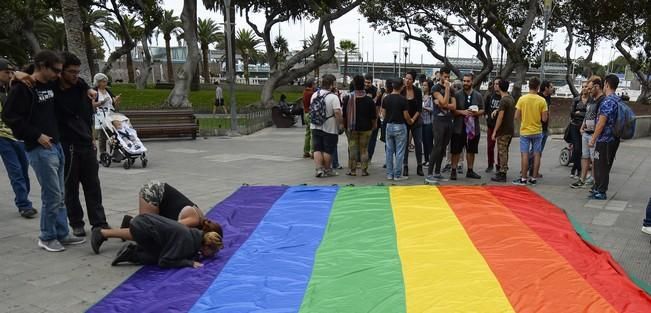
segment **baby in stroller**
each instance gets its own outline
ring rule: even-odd
[[[109,149],[108,153],[102,153],[100,156],[100,161],[103,166],[109,167],[112,162],[117,162],[126,161],[123,165],[126,170],[134,164],[136,158],[140,158],[142,163],[143,168],[147,166],[147,162],[146,153],[147,149],[138,137],[136,130],[130,124],[129,120],[125,115],[118,113],[113,113],[106,117],[105,121],[102,125],[102,130],[110,140]]]
[[[146,147],[142,143],[138,137],[136,130],[131,127],[127,122],[123,122],[122,120],[114,118],[112,124],[116,132],[116,137],[122,147],[130,154],[140,154],[147,151]]]

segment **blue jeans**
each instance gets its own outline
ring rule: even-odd
[[[520,153],[528,153],[529,155],[530,162],[532,162],[534,152],[535,153],[542,153],[543,147],[543,134],[536,134],[532,135],[520,135]]]
[[[548,135],[545,131],[541,134],[535,136],[540,136],[539,151],[542,156],[542,153],[545,147],[546,142],[548,138]],[[529,170],[532,174],[532,169],[534,156],[534,152],[539,152],[534,148],[539,148],[535,145],[536,141],[534,143],[529,150]],[[522,138],[521,140],[521,148],[522,146]]]
[[[386,168],[387,176],[390,176],[394,178],[401,177],[402,173],[402,166],[404,158],[405,149],[407,144],[407,128],[405,124],[400,124],[388,123],[386,126]],[[394,160],[394,153],[395,155],[395,163]]]
[[[62,239],[68,235],[69,230],[67,222],[67,210],[64,203],[64,173],[65,159],[61,144],[53,144],[52,149],[46,149],[40,146],[28,152],[30,163],[41,186],[41,196],[42,204],[40,226],[41,232],[40,239],[46,241],[56,239]]]
[[[28,171],[29,165],[23,142],[0,138],[0,154],[10,180],[11,185],[15,195],[15,204],[19,211],[32,208],[32,203],[28,198],[30,190],[30,183]]]

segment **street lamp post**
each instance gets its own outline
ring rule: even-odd
[[[448,42],[450,38],[450,37],[449,33],[447,29],[445,29],[443,34],[444,46],[445,44],[444,51],[444,58],[447,62],[447,52]]]
[[[394,73],[394,77],[397,77],[397,61],[398,51],[393,51],[394,61],[394,67],[393,71]]]
[[[229,61],[228,64],[229,88],[230,103],[231,111],[231,127],[230,136],[239,136],[238,126],[237,113],[237,108],[234,89],[235,81],[235,73],[234,62]],[[224,0],[225,7],[226,13],[226,28],[227,56],[228,60],[233,60],[232,51],[233,43],[231,39],[232,29],[231,19],[230,12],[230,8],[231,0]]]
[[[404,59],[405,67],[404,65],[405,71],[406,74],[407,72],[407,63],[408,49],[406,46],[404,49],[405,61]]]
[[[553,9],[553,0],[543,0],[544,27],[543,38],[543,46],[541,59],[540,76],[542,82],[545,78],[545,64],[546,38],[549,18]]]

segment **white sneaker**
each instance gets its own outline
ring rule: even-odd
[[[50,252],[60,252],[66,250],[63,246],[59,241],[55,239],[46,241],[39,239],[38,242],[38,246]]]
[[[401,181],[409,179],[409,177],[407,176],[399,176],[401,177],[396,177],[395,176],[394,181]]]
[[[641,229],[642,232],[647,234],[651,235],[651,226],[643,226]]]

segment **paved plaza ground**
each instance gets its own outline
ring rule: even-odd
[[[288,129],[268,128],[252,135],[239,137],[215,137],[176,141],[149,141],[149,167],[141,169],[139,162],[131,170],[125,170],[119,165],[100,169],[104,203],[111,226],[118,226],[124,214],[136,214],[137,194],[142,184],[150,180],[167,181],[187,195],[204,210],[208,210],[242,185],[348,184],[367,185],[387,182],[382,168],[384,157],[383,144],[379,142],[368,177],[348,177],[340,170],[340,176],[322,179],[314,177],[313,160],[301,158],[304,129],[297,127]],[[88,243],[67,248],[63,253],[48,253],[36,246],[40,219],[24,220],[13,206],[13,195],[3,166],[0,173],[0,312],[82,312],[106,295],[139,268],[135,266],[110,267],[110,263],[122,242],[118,240],[110,240],[104,244],[100,255],[93,254]],[[559,137],[548,141],[541,170],[544,175],[537,186],[531,188],[572,215],[584,226],[600,247],[607,249],[625,269],[651,284],[651,237],[640,232],[645,207],[651,193],[651,138],[627,141],[621,145],[611,176],[610,201],[587,201],[587,190],[570,190],[569,167],[560,166],[558,161],[559,151],[566,145]],[[484,177],[480,180],[459,179],[455,184],[489,184],[490,176],[484,173],[486,157],[484,152],[476,160],[476,171]],[[518,142],[516,138],[511,147],[509,178],[513,178],[519,167]],[[40,188],[32,173],[32,186],[31,199],[40,212]],[[345,137],[341,136],[339,145],[340,161],[345,166],[346,149]],[[398,185],[423,184],[423,177],[411,176]],[[415,156],[410,154],[410,170],[415,174]],[[482,134],[480,151],[485,151],[485,134]]]

